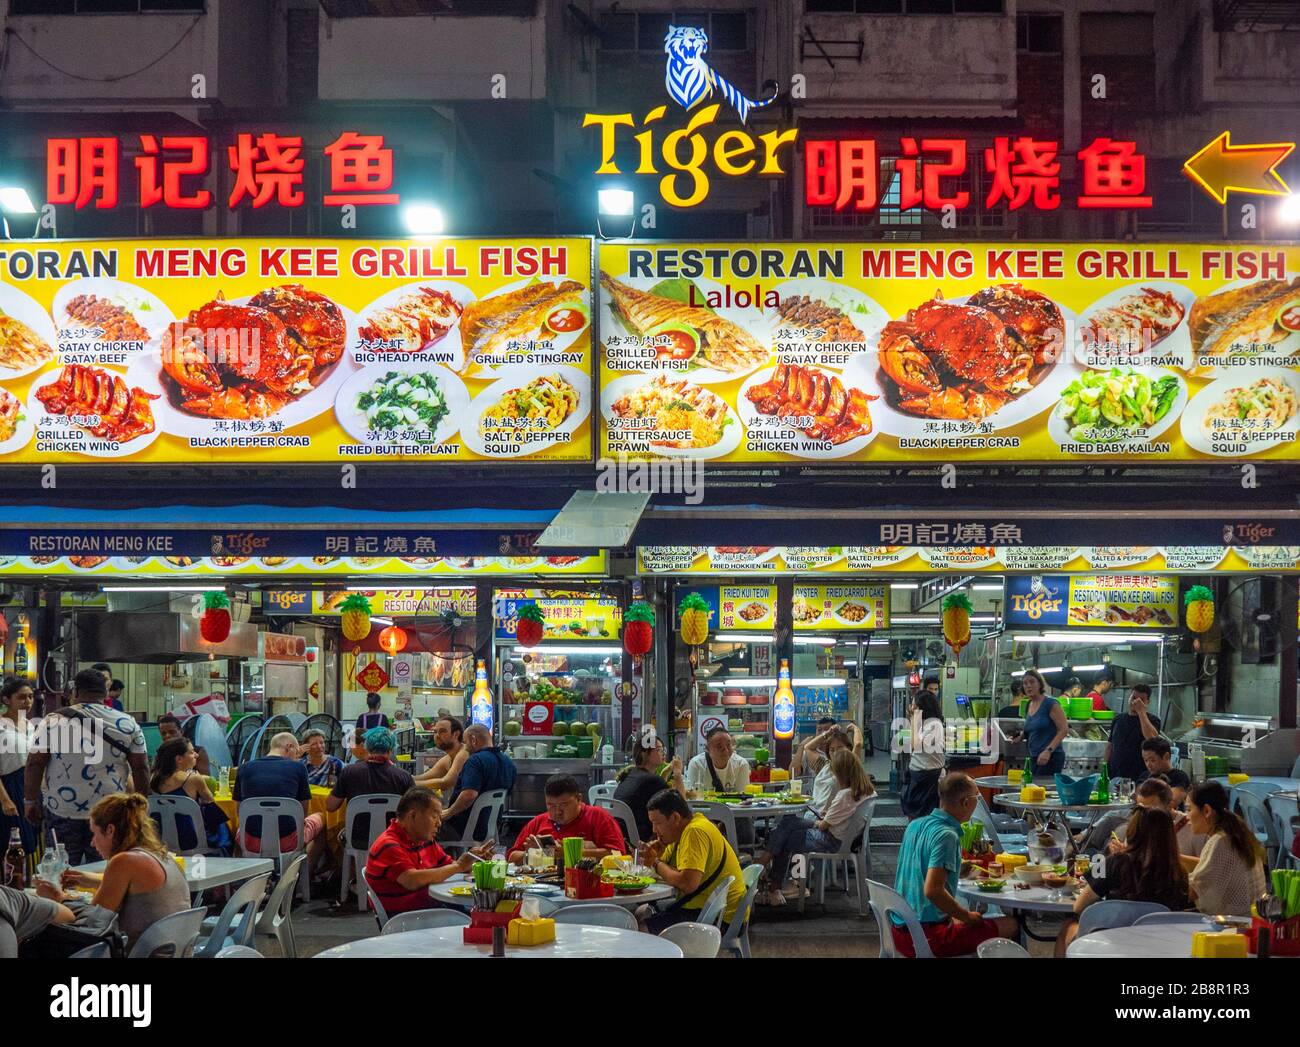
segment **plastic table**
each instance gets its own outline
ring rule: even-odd
[[[993,802],[1002,807],[1022,812],[1039,811],[1050,813],[1075,814],[1081,815],[1086,829],[1090,830],[1093,824],[1105,813],[1131,810],[1135,803],[1131,800],[1123,803],[1093,804],[1062,804],[1055,794],[1048,792],[1048,800],[1036,802],[1020,800],[1018,793],[1007,793],[994,796]]]
[[[506,948],[506,958],[682,958],[683,954],[678,946],[664,938],[641,932],[587,925],[561,924],[556,927],[556,941],[539,946]],[[462,928],[436,928],[379,936],[348,943],[318,953],[316,958],[452,958],[491,957],[491,945],[468,945],[463,942]]]
[[[659,884],[635,894],[615,893],[612,897],[595,899],[570,899],[562,893],[538,895],[538,900],[543,903],[543,909],[588,904],[611,904],[634,909],[637,905],[673,898],[676,892],[673,888],[665,884]],[[453,894],[450,888],[468,883],[471,879],[467,876],[432,885],[428,889],[431,897],[443,904],[467,910],[472,907],[472,897]]]
[[[1072,915],[1076,895],[1072,892],[1040,886],[1032,886],[1021,889],[1014,888],[1010,882],[999,892],[985,892],[976,888],[974,880],[959,881],[958,894],[970,903],[994,904],[1009,912],[1016,911],[1058,915]]]
[[[254,877],[274,870],[274,861],[264,858],[238,858],[196,855],[185,858],[184,873],[191,892],[196,894],[220,886],[241,883]],[[107,866],[105,860],[76,867],[82,871],[100,873]]]
[[[1192,941],[1194,933],[1217,931],[1217,927],[1208,920],[1198,923],[1142,925],[1096,931],[1075,939],[1067,949],[1067,957],[1101,957],[1114,958],[1173,959],[1190,958],[1192,953]]]

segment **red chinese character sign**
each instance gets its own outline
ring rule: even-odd
[[[304,142],[302,136],[268,133],[240,133],[226,149],[226,163],[233,176],[228,209],[242,205],[260,208],[270,204],[289,209],[306,204]],[[138,204],[143,208],[206,209],[213,204],[213,194],[201,184],[211,171],[212,144],[205,135],[138,135],[139,154],[134,159],[138,184]],[[117,137],[50,138],[47,142],[46,203],[111,210],[120,203],[119,170],[121,146]],[[328,162],[328,190],[320,200],[325,206],[398,205],[401,196],[394,191],[394,151],[386,146],[384,136],[346,131],[321,151]]]
[[[372,661],[356,674],[356,682],[367,691],[377,692],[388,685],[389,681],[388,674],[376,662]]]
[[[805,139],[805,205],[866,212],[875,210],[882,202],[882,186],[892,189],[887,158],[874,139]],[[1062,205],[1059,142],[1024,136],[1002,136],[984,149],[982,158],[988,189],[983,201],[983,208],[1055,210]],[[897,183],[897,210],[965,210],[972,205],[970,190],[961,186],[969,176],[969,143],[963,139],[902,137],[892,164]],[[1080,191],[1074,203],[1081,208],[1141,209],[1153,207],[1152,197],[1146,194],[1146,159],[1135,142],[1098,138],[1079,151]]]

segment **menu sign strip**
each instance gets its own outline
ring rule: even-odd
[[[1300,412],[1300,248],[1276,245],[974,245],[601,243],[598,254],[602,455],[638,459],[702,459],[718,464],[916,461],[1175,461],[1296,458]]]
[[[587,238],[557,238],[541,241],[447,239],[421,242],[215,240],[197,246],[155,241],[112,241],[42,245],[38,267],[25,246],[0,255],[0,464],[128,460],[135,463],[387,461],[488,462],[586,461],[592,457],[591,252]]]

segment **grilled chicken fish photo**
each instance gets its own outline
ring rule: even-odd
[[[702,363],[717,370],[733,374],[743,374],[765,362],[771,354],[746,329],[707,308],[696,306],[660,295],[635,289],[602,272],[600,278],[601,286],[609,296],[612,310],[630,332],[638,336],[646,336],[671,323],[690,327],[700,334]]]

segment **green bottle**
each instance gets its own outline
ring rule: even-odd
[[[1027,757],[1025,762],[1022,781],[1022,785],[1033,785],[1033,765],[1032,758]]]
[[[1097,789],[1098,802],[1102,804],[1106,804],[1110,802],[1109,786],[1109,777],[1107,764],[1103,761],[1100,765],[1100,772]]]

